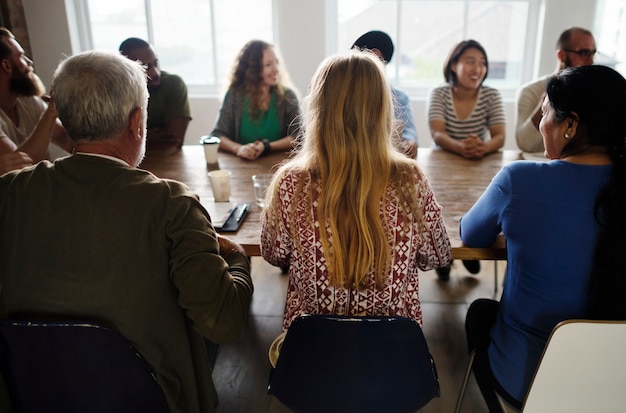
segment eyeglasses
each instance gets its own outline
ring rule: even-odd
[[[564,49],[565,52],[574,53],[579,55],[580,57],[585,58],[593,57],[597,52],[597,49],[589,50],[591,49],[584,49],[576,50],[568,49]]]

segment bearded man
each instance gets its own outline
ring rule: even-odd
[[[40,79],[33,71],[33,62],[26,54],[11,32],[4,27],[0,28],[0,173],[21,168],[44,159],[52,160],[69,154],[72,148],[71,142],[64,129],[58,120],[53,101],[42,98],[45,89]]]

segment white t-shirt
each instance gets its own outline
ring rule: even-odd
[[[12,120],[6,114],[3,110],[0,110],[0,136],[6,136],[18,146],[22,144],[30,135],[36,126],[41,116],[48,106],[40,97],[34,96],[32,97],[17,97],[16,106],[19,118],[19,127],[16,127]],[[51,142],[49,145],[49,155],[50,161],[70,154],[57,145]]]

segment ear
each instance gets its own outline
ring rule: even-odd
[[[559,62],[560,62],[560,66],[562,66],[562,63],[565,62],[566,58],[566,53],[564,50],[560,49],[558,49],[556,53],[556,56]]]
[[[566,127],[566,132],[569,136],[573,137],[576,135],[577,129],[579,122],[579,118],[577,114],[578,113],[572,112],[568,117],[566,121],[565,122]]]
[[[128,126],[130,134],[140,140],[143,139],[143,133],[142,129],[144,125],[143,119],[142,117],[143,113],[143,109],[140,107],[136,107],[131,113]]]
[[[7,59],[2,59],[0,62],[0,66],[4,72],[11,73],[13,68],[10,61]]]

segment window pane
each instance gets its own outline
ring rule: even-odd
[[[182,77],[187,84],[210,84],[215,83],[215,74],[213,69],[210,4],[208,1],[188,0],[178,0],[174,3],[170,0],[152,0],[151,5],[154,36],[153,43],[157,52],[162,70],[176,74]]]
[[[239,51],[249,40],[258,39],[273,43],[273,37],[272,0],[214,0],[216,19],[216,37],[217,58],[219,63],[218,83],[224,83],[228,80],[233,62]]]
[[[489,62],[489,84],[494,87],[515,86],[519,84],[521,80],[528,9],[528,3],[512,1],[478,1],[470,3],[468,17],[467,37],[476,39],[482,44],[488,54]]]
[[[605,0],[599,2],[599,4],[594,32],[596,36],[597,47],[600,52],[594,59],[596,64],[601,64],[613,67],[626,77],[626,29],[626,0]]]
[[[393,57],[387,67],[387,71],[390,77],[394,71],[394,65],[397,60],[396,28],[397,12],[397,6],[395,1],[390,1],[382,2],[379,0],[338,0],[338,24],[337,31],[338,43],[337,47],[338,51],[344,51],[349,50],[355,40],[365,33],[371,30],[380,30],[385,32],[390,35],[396,47]]]
[[[93,48],[117,51],[120,43],[127,37],[141,37],[154,45],[159,58],[161,68],[166,71],[180,75],[188,85],[210,86],[215,90],[223,83],[227,82],[231,67],[237,53],[248,40],[255,38],[273,42],[272,0],[178,0],[174,3],[170,0],[150,0],[146,9],[146,0],[88,0],[89,18]],[[147,30],[151,18],[152,34]],[[211,3],[213,3],[214,16],[212,16]]]
[[[148,35],[147,28],[144,4],[144,0],[109,0],[105,1],[97,0],[89,0],[88,4],[90,24],[93,48],[111,51],[118,51],[119,45],[125,38],[133,36],[147,39]]]
[[[464,1],[438,1],[403,1],[400,39],[402,50],[402,56],[398,83],[403,86],[427,87],[436,85],[444,81],[442,66],[451,48],[464,38]]]
[[[490,63],[489,84],[495,87],[517,87],[521,82],[521,74],[526,35],[526,26],[529,6],[528,1],[510,1],[494,0],[490,1],[456,0],[445,1],[439,0],[338,0],[338,50],[344,50],[362,33],[375,29],[386,31],[394,39],[395,53],[387,68],[388,74],[393,83],[401,87],[416,88],[431,87],[443,82],[443,64],[451,48],[461,40],[472,38],[480,42],[486,49]]]

